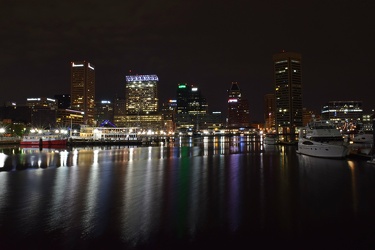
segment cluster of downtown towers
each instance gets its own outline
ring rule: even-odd
[[[133,127],[146,130],[173,132],[180,130],[190,130],[197,131],[207,129],[219,129],[223,128],[236,129],[251,129],[249,105],[247,100],[242,95],[238,83],[232,82],[228,90],[227,109],[226,115],[219,112],[208,112],[208,104],[197,86],[185,83],[176,85],[176,98],[164,103],[159,108],[158,89],[158,75],[126,75],[125,98],[116,98],[113,102],[107,101],[95,102],[95,67],[92,63],[85,61],[76,61],[71,63],[71,89],[70,94],[56,95],[54,99],[50,98],[29,98],[26,106],[34,108],[33,116],[38,118],[39,124],[32,124],[36,126],[46,126],[42,121],[49,116],[54,116],[47,119],[50,126],[68,127],[73,124],[84,124],[94,126],[98,126],[105,122],[118,127]],[[302,125],[302,90],[301,67],[301,55],[293,52],[283,52],[273,55],[274,69],[274,93],[265,95],[264,111],[265,123],[260,126],[270,130],[277,130],[282,134],[294,133],[294,129]],[[43,112],[50,108],[53,112]]]

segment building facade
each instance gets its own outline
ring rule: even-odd
[[[302,75],[301,54],[292,52],[284,52],[273,55],[274,73],[275,104],[276,107],[275,120],[276,131],[280,134],[286,135],[289,140],[294,140],[295,138],[296,128],[302,126]]]
[[[228,119],[227,123],[229,128],[235,128],[246,127],[250,126],[249,104],[247,100],[246,99],[242,97],[242,95],[241,91],[237,82],[232,82],[231,87],[228,91]]]
[[[155,131],[163,130],[163,122],[162,115],[158,111],[158,84],[159,80],[157,75],[126,75],[125,94],[125,116],[116,116],[116,122],[124,126],[135,127],[148,131],[150,130]]]
[[[56,100],[51,98],[41,97],[37,98],[27,98],[26,104],[31,110],[31,125],[36,127],[39,128],[54,128],[56,125],[56,121],[58,105]]]
[[[272,132],[276,129],[275,124],[275,113],[276,109],[275,102],[275,95],[273,94],[266,94],[264,97],[264,107],[265,109],[264,114],[265,124],[265,128],[267,131],[268,132]]]
[[[348,131],[355,130],[358,124],[360,124],[363,116],[363,105],[362,101],[330,101],[324,105],[322,109],[321,114],[322,118],[328,120],[332,121],[336,126],[344,131]]]
[[[95,125],[94,117],[95,97],[95,69],[94,65],[86,61],[81,61],[77,62],[71,62],[71,109],[84,112],[84,124],[91,125]]]
[[[131,75],[126,77],[125,95],[126,105],[126,115],[139,115],[156,113],[158,110],[158,92],[157,90],[159,78],[155,75]]]
[[[203,96],[199,88],[196,86],[184,83],[182,84],[178,84],[177,91],[177,99],[176,116],[175,120],[177,129],[184,129],[182,130],[190,129],[196,131],[198,131],[205,127],[205,120],[208,110],[208,105],[206,100]]]
[[[54,95],[54,99],[57,101],[58,108],[61,109],[69,109],[71,105],[71,98],[70,94],[62,94],[58,95]]]
[[[113,124],[114,118],[114,106],[112,101],[108,100],[102,100],[95,103],[95,116],[96,126],[101,126],[105,124]]]

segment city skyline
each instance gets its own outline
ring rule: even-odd
[[[124,93],[125,77],[131,69],[134,74],[156,74],[159,78],[159,98],[162,102],[175,96],[178,83],[198,84],[211,110],[226,110],[226,91],[232,82],[238,82],[244,97],[249,100],[251,120],[263,120],[263,99],[265,95],[274,92],[272,56],[282,50],[300,53],[303,58],[303,107],[319,111],[326,102],[338,100],[353,100],[362,101],[366,112],[375,107],[372,91],[366,91],[375,81],[371,68],[375,67],[373,47],[374,39],[371,17],[374,7],[371,2],[361,1],[354,6],[350,1],[301,3],[297,1],[277,1],[265,3],[251,3],[244,1],[229,3],[219,1],[189,2],[179,3],[164,0],[157,3],[147,3],[114,1],[110,6],[98,1],[90,1],[90,8],[84,3],[57,2],[46,5],[41,1],[30,2],[21,0],[15,3],[7,2],[2,5],[0,19],[4,36],[0,41],[0,45],[3,49],[0,59],[0,80],[3,90],[0,96],[0,102],[11,101],[22,102],[32,96],[52,96],[70,92],[69,63],[76,60],[86,60],[96,65],[96,99],[114,99],[116,93]]]

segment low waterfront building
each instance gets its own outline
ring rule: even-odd
[[[360,123],[363,115],[362,101],[330,101],[324,105],[321,112],[322,119],[330,120],[340,129],[344,131],[348,132],[356,130],[356,126]]]

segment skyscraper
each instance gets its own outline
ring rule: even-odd
[[[86,61],[81,61],[77,62],[71,62],[71,108],[74,110],[84,111],[84,124],[93,125],[95,124],[94,118],[95,96],[95,67],[90,63]]]
[[[245,127],[249,126],[250,122],[249,111],[249,105],[248,101],[244,98],[242,96],[241,91],[237,82],[232,82],[231,87],[228,91],[228,126],[234,128]]]
[[[136,114],[147,114],[154,113],[158,111],[158,104],[157,85],[159,80],[156,75],[131,75],[126,77],[125,97],[126,101],[126,111],[127,115]]]
[[[130,75],[126,76],[125,93],[125,116],[118,120],[123,120],[118,124],[122,124],[125,126],[136,127],[142,130],[155,131],[164,129],[162,115],[158,111],[158,93],[157,89],[159,80],[157,75]]]
[[[279,134],[290,135],[290,140],[294,139],[296,127],[302,126],[302,83],[301,60],[301,56],[299,53],[289,52],[284,52],[273,55],[275,92],[276,112],[276,129]]]
[[[206,100],[197,86],[185,84],[178,84],[177,93],[177,101],[176,128],[188,128],[193,129],[196,131],[200,130],[203,126],[202,125],[204,124],[208,109],[208,105]]]

